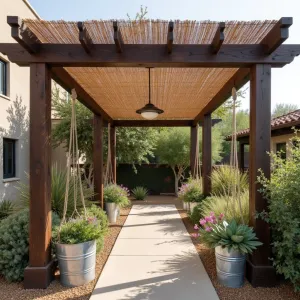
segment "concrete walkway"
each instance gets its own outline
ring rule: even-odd
[[[127,299],[150,300],[212,300],[219,299],[213,286],[206,272],[177,210],[174,205],[134,205],[123,227],[93,292],[91,300],[123,300]]]

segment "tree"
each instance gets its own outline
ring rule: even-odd
[[[122,163],[139,164],[143,162],[148,162],[148,158],[154,155],[153,153],[155,148],[158,134],[158,130],[154,128],[132,128],[118,127],[116,131],[117,142],[116,146],[117,146],[116,154],[118,163]],[[58,124],[54,126],[52,133],[53,141],[53,146],[55,147],[61,144],[65,145],[66,149],[68,149],[71,119],[71,109],[72,101],[68,101],[58,88],[54,87],[52,96],[53,110],[53,116],[60,120]],[[85,157],[87,164],[91,164],[92,160],[93,146],[93,124],[92,126],[93,113],[87,108],[79,102],[77,101],[75,105],[77,121],[78,146],[80,155]],[[104,148],[104,160],[107,156],[107,146],[108,142],[107,133],[107,129],[105,129],[103,142]]]
[[[135,21],[139,21],[144,20],[147,14],[148,14],[148,9],[146,5],[145,8],[142,4],[140,7],[140,11],[136,13],[135,20]],[[132,20],[129,14],[127,12],[127,16],[129,20],[129,21],[133,21]]]
[[[156,152],[155,152],[158,157],[160,163],[164,163],[170,166],[174,174],[175,180],[175,193],[177,197],[178,192],[178,188],[180,180],[184,178],[184,174],[186,170],[190,164],[190,130],[187,128],[177,128],[168,129],[161,132],[157,144]],[[220,159],[221,143],[221,139],[220,132],[217,128],[213,128],[212,133],[212,159],[214,163]],[[202,154],[202,133],[199,129],[199,156],[201,160]]]
[[[275,118],[289,113],[298,109],[299,109],[298,105],[294,104],[281,103],[277,103],[274,109],[273,110],[272,114],[272,118]]]

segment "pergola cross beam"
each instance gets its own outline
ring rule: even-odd
[[[174,39],[174,32],[173,34],[174,26],[174,22],[170,21],[168,25],[167,43],[167,49],[169,54],[173,53],[172,52],[172,48]]]
[[[217,54],[219,51],[224,41],[225,37],[224,32],[225,26],[225,22],[220,22],[215,34],[213,40],[211,44],[212,53],[215,54]]]
[[[123,44],[124,44],[123,40],[122,35],[119,28],[118,23],[119,22],[115,21],[113,22],[114,36],[114,40],[117,51],[117,53],[122,53],[123,51]]]
[[[93,43],[88,31],[85,25],[84,26],[84,22],[78,22],[77,24],[79,31],[79,40],[86,53],[89,54],[91,53],[91,50],[93,46]]]

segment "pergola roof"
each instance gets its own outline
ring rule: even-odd
[[[79,95],[90,99],[83,101],[96,111],[96,105],[107,120],[138,120],[142,117],[135,112],[148,102],[148,70],[144,67],[153,67],[151,84],[152,104],[166,111],[158,117],[163,120],[190,120],[194,123],[201,119],[205,113],[212,111],[227,99],[233,86],[239,88],[248,81],[249,68],[253,63],[262,61],[281,67],[292,60],[299,53],[294,51],[290,53],[284,49],[276,53],[277,49],[288,36],[288,28],[292,23],[292,18],[283,18],[278,21],[232,21],[224,22],[202,21],[177,21],[171,22],[163,20],[125,21],[94,21],[76,22],[33,20],[25,19],[21,21],[15,17],[8,17],[8,23],[15,29],[21,30],[15,38],[31,55],[9,48],[10,52],[17,56],[15,61],[22,65],[30,61],[50,63],[55,76],[64,87],[79,87],[80,91]],[[38,49],[46,51],[44,56]],[[51,54],[47,59],[47,52]]]

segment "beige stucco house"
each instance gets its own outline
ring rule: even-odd
[[[16,184],[20,181],[27,182],[27,175],[29,164],[29,119],[28,115],[29,99],[29,67],[20,67],[13,63],[9,62],[6,56],[0,53],[0,159],[0,200],[5,199],[15,200],[17,196]],[[0,12],[0,43],[10,43],[15,41],[11,36],[11,28],[7,24],[7,15],[18,16],[22,16],[25,18],[39,18],[39,16],[26,0],[12,0],[8,1],[2,1]]]

